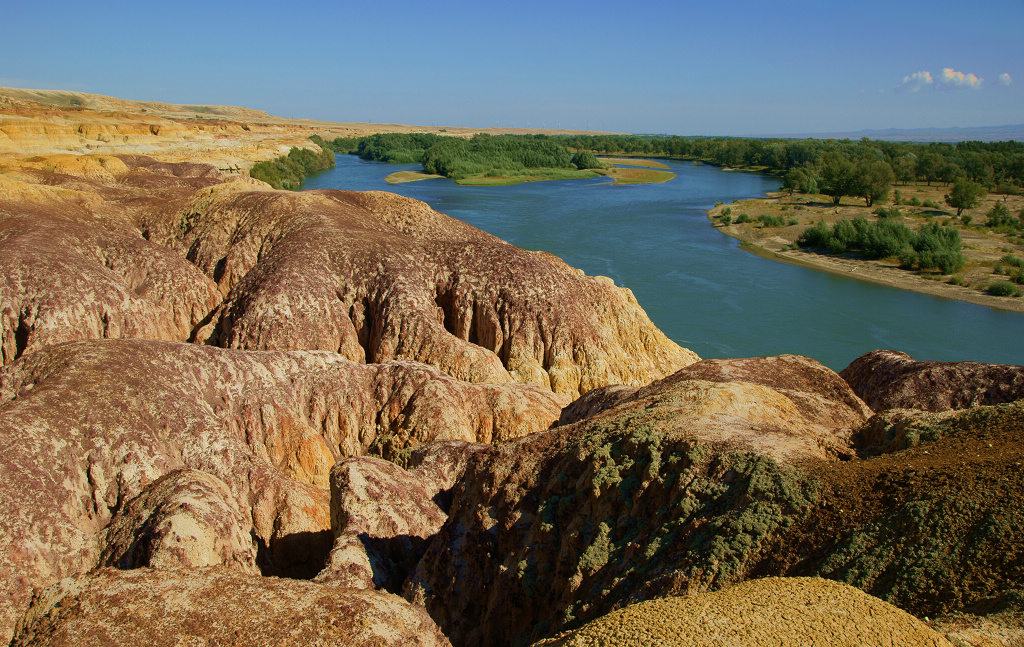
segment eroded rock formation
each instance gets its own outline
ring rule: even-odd
[[[251,535],[252,524],[250,511],[240,509],[227,485],[218,478],[197,470],[180,470],[166,475],[153,482],[123,508],[117,510],[106,529],[100,563],[127,570],[141,567],[194,569],[210,566],[225,566],[250,574],[259,574],[256,564],[257,550]]]
[[[843,370],[840,374],[872,409],[879,412],[889,409],[916,409],[936,412],[945,410],[1004,403],[1024,398],[1024,367],[1014,365],[956,362],[917,361],[905,353],[889,350],[876,350],[859,357]]]
[[[101,562],[159,565],[168,556],[180,562],[201,563],[220,556],[237,567],[245,563],[236,533],[256,538],[258,564],[265,573],[311,576],[320,570],[331,544],[328,473],[338,458],[366,453],[371,447],[388,455],[438,438],[489,442],[516,437],[548,427],[559,415],[559,398],[538,386],[518,384],[495,385],[462,383],[428,366],[405,362],[359,365],[332,353],[232,351],[186,344],[136,340],[109,340],[62,344],[26,355],[0,371],[0,457],[7,493],[0,501],[0,575],[10,594],[0,602],[0,618],[8,630],[33,589],[88,570]],[[243,511],[247,523],[241,528],[196,530],[195,542],[212,541],[213,547],[193,556],[184,545],[170,546],[162,524],[174,524],[197,481],[152,483],[180,469],[205,472],[201,489],[224,495],[216,480],[224,483],[231,497],[207,505]],[[112,519],[106,556],[101,541]],[[159,523],[143,531],[147,517]],[[206,516],[200,510],[192,510],[193,520]],[[173,557],[178,548],[189,554]]]
[[[455,645],[503,645],[525,643],[575,627],[620,606],[646,599],[714,590],[749,577],[816,575],[849,583],[917,615],[935,616],[1009,594],[1024,575],[1024,544],[1012,529],[1023,518],[1024,482],[1018,472],[1023,459],[1021,403],[934,414],[913,413],[892,436],[909,439],[882,456],[858,461],[851,452],[827,451],[820,428],[805,426],[807,438],[792,434],[803,416],[813,419],[813,405],[829,409],[820,419],[848,423],[864,419],[866,408],[826,369],[813,370],[803,358],[781,357],[723,363],[701,362],[623,399],[594,417],[477,453],[455,489],[449,518],[407,584],[406,597],[424,603]],[[750,396],[751,382],[710,382],[699,378],[730,374],[774,383]],[[722,406],[741,395],[774,408],[739,418],[754,407]],[[850,428],[834,430],[839,445],[851,438]],[[788,398],[798,417],[776,403],[780,397]],[[851,434],[857,440],[870,425],[862,424]],[[730,427],[723,426],[723,410],[732,416]]]
[[[740,580],[754,568],[785,529],[800,521],[819,497],[812,478],[788,463],[831,458],[847,441],[852,426],[863,423],[869,411],[834,373],[807,358],[787,357],[700,362],[618,400],[611,408],[580,422],[482,451],[471,458],[465,475],[455,487],[451,515],[411,579],[405,595],[423,601],[456,645],[503,645],[535,639],[604,613],[627,601],[706,590]]]
[[[238,109],[216,109],[218,119],[182,122],[179,108],[150,104],[155,113],[128,119],[86,109],[70,114],[0,92],[0,154],[35,140],[41,156],[0,159],[0,468],[4,476],[0,509],[0,640],[20,645],[95,644],[419,644],[462,645],[529,645],[643,599],[698,594],[622,610],[559,640],[572,644],[612,628],[629,633],[685,632],[690,643],[714,630],[784,632],[848,620],[821,612],[822,595],[867,613],[856,625],[826,628],[829,646],[851,636],[938,641],[918,624],[878,601],[818,579],[742,581],[771,575],[816,575],[843,581],[918,615],[969,613],[981,604],[1012,608],[1024,572],[1022,403],[986,405],[1022,397],[1022,367],[918,362],[890,350],[867,354],[839,376],[804,356],[702,361],[658,332],[628,291],[601,277],[588,277],[549,254],[523,251],[415,201],[380,192],[281,192],[207,163],[171,163],[124,152],[165,144],[178,159],[255,160],[300,135],[277,124],[240,124]],[[196,144],[204,137],[247,134],[216,152]],[[775,604],[755,611],[749,599],[769,595]],[[96,108],[104,97],[67,95]],[[764,614],[795,617],[791,623],[766,623]],[[284,137],[263,142],[273,127]]]
[[[148,646],[155,647],[198,644],[262,647],[269,645],[308,645],[312,646],[349,645],[444,647],[451,645],[422,608],[411,605],[398,596],[376,591],[324,586],[310,582],[246,575],[222,569],[207,568],[190,571],[138,569],[130,571],[100,570],[85,576],[65,579],[35,598],[19,624],[11,646],[17,647],[53,647],[71,645],[89,645],[99,647]]]
[[[695,361],[698,357],[671,342],[649,322],[630,292],[600,277],[588,277],[547,253],[523,251],[475,228],[437,213],[421,202],[389,194],[328,191],[295,194],[215,189],[198,193],[180,221],[164,234],[168,245],[179,245],[205,273],[215,279],[226,300],[196,334],[196,340],[228,347],[260,349],[317,349],[334,351],[354,361],[378,362],[405,358],[434,365],[457,378],[472,381],[537,383],[569,397],[612,382],[640,385]]]
[[[333,547],[325,569],[316,577],[317,581],[359,588],[382,588],[397,593],[425,550],[427,542],[437,533],[447,516],[434,500],[440,489],[430,480],[408,472],[391,462],[369,457],[353,457],[336,464],[331,473],[331,519],[335,537]]]

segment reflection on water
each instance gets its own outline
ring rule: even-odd
[[[808,355],[839,371],[860,354],[879,347],[901,350],[919,359],[964,360],[1024,364],[1024,347],[1018,342],[1024,327],[1022,315],[870,284],[757,257],[739,249],[736,241],[711,228],[703,212],[717,202],[758,196],[779,186],[774,178],[667,160],[677,178],[665,184],[610,186],[605,178],[529,183],[505,187],[461,187],[448,180],[430,180],[389,186],[382,178],[395,170],[416,169],[418,165],[387,165],[340,154],[336,168],[308,180],[305,188],[388,190],[425,201],[438,210],[476,226],[521,247],[553,253],[590,274],[605,275],[630,288],[653,321],[672,339],[705,357],[740,357],[792,353]]]

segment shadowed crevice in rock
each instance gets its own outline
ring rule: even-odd
[[[400,594],[407,578],[412,573],[420,559],[425,552],[431,538],[426,538],[407,534],[388,537],[373,537],[364,532],[358,535],[369,557],[373,575],[373,583],[376,589],[382,589],[394,594]]]
[[[257,564],[262,575],[293,579],[306,580],[313,579],[325,566],[331,549],[333,537],[330,530],[291,533],[272,539],[268,548],[264,543],[257,555]]]

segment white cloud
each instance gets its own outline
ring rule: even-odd
[[[1008,73],[1001,73],[998,78],[999,83],[1005,86],[1008,86],[1012,84],[1012,76]]]
[[[930,72],[926,71],[918,71],[903,78],[900,88],[913,92],[918,92],[921,88],[933,83],[933,78]]]
[[[963,73],[947,67],[942,69],[942,79],[944,83],[954,85],[960,87],[966,87],[978,90],[984,80],[972,73]]]

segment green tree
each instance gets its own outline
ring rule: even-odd
[[[784,190],[788,191],[791,195],[795,192],[810,194],[818,193],[819,189],[819,179],[813,169],[808,167],[797,167],[791,169],[785,174],[782,185]]]
[[[928,152],[919,156],[917,160],[917,175],[919,179],[924,178],[929,186],[932,181],[938,179],[938,174],[943,161],[942,157],[933,152]]]
[[[604,164],[600,162],[594,153],[588,150],[575,152],[571,159],[571,163],[579,170],[604,168]]]
[[[973,208],[978,205],[986,193],[983,186],[969,180],[965,177],[958,177],[954,183],[950,194],[945,195],[945,201],[948,205],[957,209],[957,217],[959,218],[964,210]]]
[[[915,179],[916,174],[917,158],[913,153],[908,153],[894,160],[893,166],[893,170],[898,181],[904,184],[908,184],[911,180]]]
[[[888,163],[880,160],[862,160],[856,166],[856,178],[854,184],[854,194],[864,198],[869,208],[877,201],[883,201],[888,198],[894,179],[894,172]]]
[[[833,198],[833,203],[838,205],[843,195],[855,195],[857,173],[853,163],[837,152],[829,152],[822,157],[820,165],[821,182],[820,187],[823,193]]]

